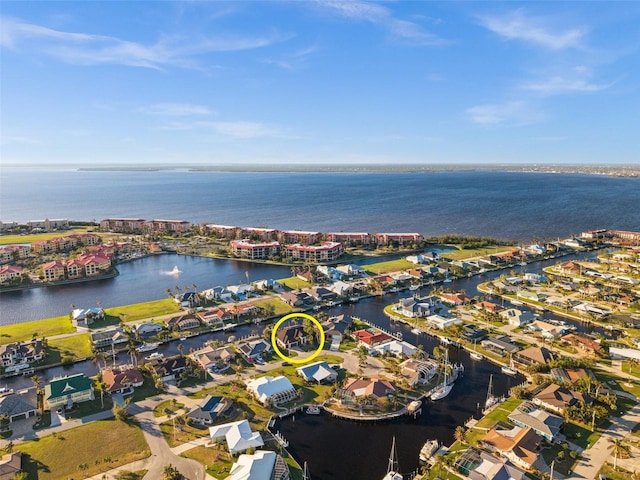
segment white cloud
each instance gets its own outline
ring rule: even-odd
[[[554,50],[559,50],[580,47],[584,36],[586,32],[584,28],[574,28],[564,29],[560,31],[552,31],[548,25],[549,21],[540,17],[527,17],[523,11],[520,9],[513,12],[500,16],[484,16],[479,19],[483,26],[497,34],[508,39],[522,40],[536,44]]]
[[[159,103],[138,109],[139,111],[150,115],[165,116],[183,116],[206,115],[210,115],[216,113],[205,106],[191,104],[173,103]]]
[[[274,32],[261,36],[252,37],[224,36],[212,37],[193,35],[188,37],[174,36],[162,38],[148,45],[109,36],[60,31],[10,18],[2,17],[1,26],[0,45],[7,48],[19,49],[23,51],[28,47],[32,47],[34,52],[43,53],[70,64],[83,65],[113,64],[160,69],[167,66],[195,68],[196,64],[193,58],[206,53],[244,50],[265,47],[284,40],[291,37]]]
[[[323,7],[343,17],[362,21],[366,21],[384,28],[395,38],[414,45],[444,45],[450,42],[434,34],[427,32],[417,23],[396,18],[391,10],[379,4],[356,1],[329,0],[317,2]]]
[[[201,124],[209,126],[217,133],[227,136],[238,138],[248,138],[269,137],[280,136],[278,131],[263,124],[255,122],[239,121],[228,121],[224,122],[201,122]]]
[[[546,96],[575,93],[587,93],[600,91],[608,88],[613,84],[597,84],[591,83],[583,78],[570,79],[562,76],[556,76],[544,81],[522,84],[520,89],[531,91]]]
[[[543,118],[542,114],[523,101],[511,101],[500,104],[486,104],[474,106],[470,108],[466,111],[470,121],[477,124],[488,126],[505,124],[514,125],[525,125],[539,121]]]

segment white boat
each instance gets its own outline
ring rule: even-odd
[[[428,440],[423,446],[420,451],[419,456],[420,461],[424,462],[428,462],[439,448],[440,444],[438,440]]]
[[[451,391],[453,387],[453,384],[444,384],[429,396],[432,401],[436,401],[440,399],[445,398]]]
[[[351,296],[353,297],[349,297],[349,301],[353,303],[359,302],[360,298],[359,296]]]
[[[186,339],[186,337],[184,336],[182,336],[180,337],[179,338],[180,341],[185,341]]]
[[[520,306],[524,305],[523,302],[516,300],[509,300],[511,304]]]
[[[517,370],[513,367],[513,362],[512,360],[509,366],[505,365],[501,367],[501,371],[506,374],[509,375],[514,376],[518,374]]]
[[[500,400],[494,395],[493,390],[493,373],[490,377],[490,380],[488,388],[487,395],[484,408],[487,409],[496,404]]]
[[[395,446],[395,435],[393,438],[390,456],[389,459],[388,467],[386,475],[384,476],[382,480],[403,480],[403,476],[398,472],[398,463],[396,457],[397,456]]]
[[[453,281],[449,278],[445,278],[443,281],[443,283],[450,283]]]
[[[317,415],[321,413],[319,406],[315,405],[309,405],[306,410],[306,414]]]
[[[415,285],[411,285],[410,287],[409,285],[409,290],[411,291],[415,291],[419,289],[419,286]]]
[[[163,359],[164,357],[164,355],[160,353],[156,352],[155,352],[145,357],[145,360],[149,360],[149,361],[157,359]]]
[[[159,344],[157,343],[145,343],[136,349],[137,351],[141,353],[145,352],[152,351],[158,348]]]
[[[234,342],[236,341],[236,337],[232,335],[233,336],[229,336],[227,340],[229,344],[230,343]]]
[[[448,350],[445,350],[444,367],[444,379],[442,385],[430,395],[430,400],[435,401],[444,398],[450,393],[453,387],[454,383],[458,376],[459,372],[457,368],[453,369],[453,373],[454,373],[456,377],[450,378],[448,372],[449,367],[448,354]]]
[[[223,331],[230,331],[234,329],[235,328],[235,324],[230,323],[228,324],[223,325]]]
[[[410,331],[414,334],[418,335],[422,333],[422,331],[418,328],[414,328]]]
[[[484,358],[485,357],[481,354],[476,352],[476,342],[474,342],[474,348],[473,352],[470,353],[470,357],[475,360],[483,360]]]

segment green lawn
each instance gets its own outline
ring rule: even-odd
[[[541,452],[546,464],[551,466],[551,462],[555,461],[554,465],[554,469],[564,475],[568,475],[569,470],[572,470],[572,468],[577,459],[571,458],[570,454],[571,450],[563,446],[563,444],[555,444],[541,450]]]
[[[629,472],[618,467],[618,470],[613,470],[613,463],[605,463],[605,464],[598,473],[602,474],[607,480],[629,480],[632,476],[632,472]]]
[[[175,403],[171,400],[165,400],[154,407],[153,411],[154,417],[161,417],[170,414],[174,414],[184,406],[184,404],[180,402]]]
[[[181,310],[178,304],[172,299],[167,298],[158,300],[110,308],[105,309],[105,314],[109,316],[117,317],[127,322],[145,319],[180,312]]]
[[[70,337],[48,340],[47,355],[45,359],[45,364],[53,364],[60,363],[64,358],[80,359],[92,356],[90,337],[89,333],[75,335]]]
[[[524,401],[516,398],[509,398],[508,400],[498,405],[489,413],[482,418],[476,425],[476,427],[490,429],[498,422],[503,422],[508,423],[508,416]],[[486,430],[472,429],[467,434],[467,443],[471,445],[476,445],[477,441],[483,437],[487,432]]]
[[[289,277],[287,278],[278,279],[277,281],[283,285],[291,290],[294,290],[312,287],[311,283],[301,279],[297,277]]]
[[[195,460],[207,467],[207,473],[217,479],[223,479],[227,477],[234,462],[234,460],[232,456],[222,448],[198,446],[182,453],[181,456]]]
[[[23,467],[29,476],[29,480],[49,480],[73,478],[85,478],[149,456],[150,452],[138,425],[112,420],[104,420],[90,423],[55,435],[49,435],[38,440],[25,442],[15,446],[14,450],[23,452]],[[86,465],[87,469],[83,472],[78,466]]]
[[[385,273],[401,271],[416,267],[415,264],[404,259],[398,259],[396,260],[388,261],[362,266],[367,271],[376,274],[383,274]]]
[[[0,245],[19,244],[32,243],[37,241],[48,240],[54,238],[86,233],[89,230],[93,230],[98,227],[90,227],[86,228],[76,228],[71,230],[50,232],[34,234],[20,235],[4,235],[0,236]]]
[[[446,259],[453,260],[458,260],[482,256],[495,254],[508,251],[515,250],[514,246],[494,246],[492,247],[486,247],[474,249],[462,249],[460,250],[443,252],[441,256]]]
[[[170,420],[168,420],[160,424],[160,429],[166,441],[171,448],[182,444],[188,442],[204,437],[208,435],[208,428],[198,428],[185,424],[180,424],[178,420],[174,420],[175,417]]]
[[[254,305],[262,310],[262,313],[264,316],[269,305],[271,305],[273,309],[273,315],[280,316],[293,312],[293,308],[280,299],[275,297],[268,298],[259,300],[252,302]]]
[[[92,401],[88,401],[75,404],[73,408],[65,413],[65,417],[70,420],[77,419],[103,411],[109,410],[113,407],[113,403],[109,394],[105,392],[102,401],[100,392],[96,391],[94,394],[96,398]]]
[[[0,344],[5,344],[17,341],[22,341],[31,340],[34,334],[39,338],[46,337],[50,337],[55,335],[74,332],[76,330],[67,314],[62,316],[27,322],[17,324],[3,325],[0,335]]]

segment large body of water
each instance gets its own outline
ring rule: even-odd
[[[164,218],[244,226],[267,226],[279,229],[303,229],[325,231],[416,231],[427,235],[449,233],[493,236],[518,240],[564,236],[595,228],[631,229],[640,227],[640,180],[631,178],[619,178],[589,175],[520,173],[496,171],[474,171],[426,173],[262,173],[166,171],[144,172],[41,170],[4,167],[0,172],[0,220],[7,222],[47,218],[63,218],[87,220],[111,217]]]

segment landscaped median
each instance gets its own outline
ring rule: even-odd
[[[149,456],[150,450],[138,425],[133,422],[124,422],[111,419],[93,422],[64,432],[49,435],[38,440],[25,442],[14,446],[14,451],[23,452],[23,468],[28,474],[30,479],[51,480],[66,478],[86,478]]]

